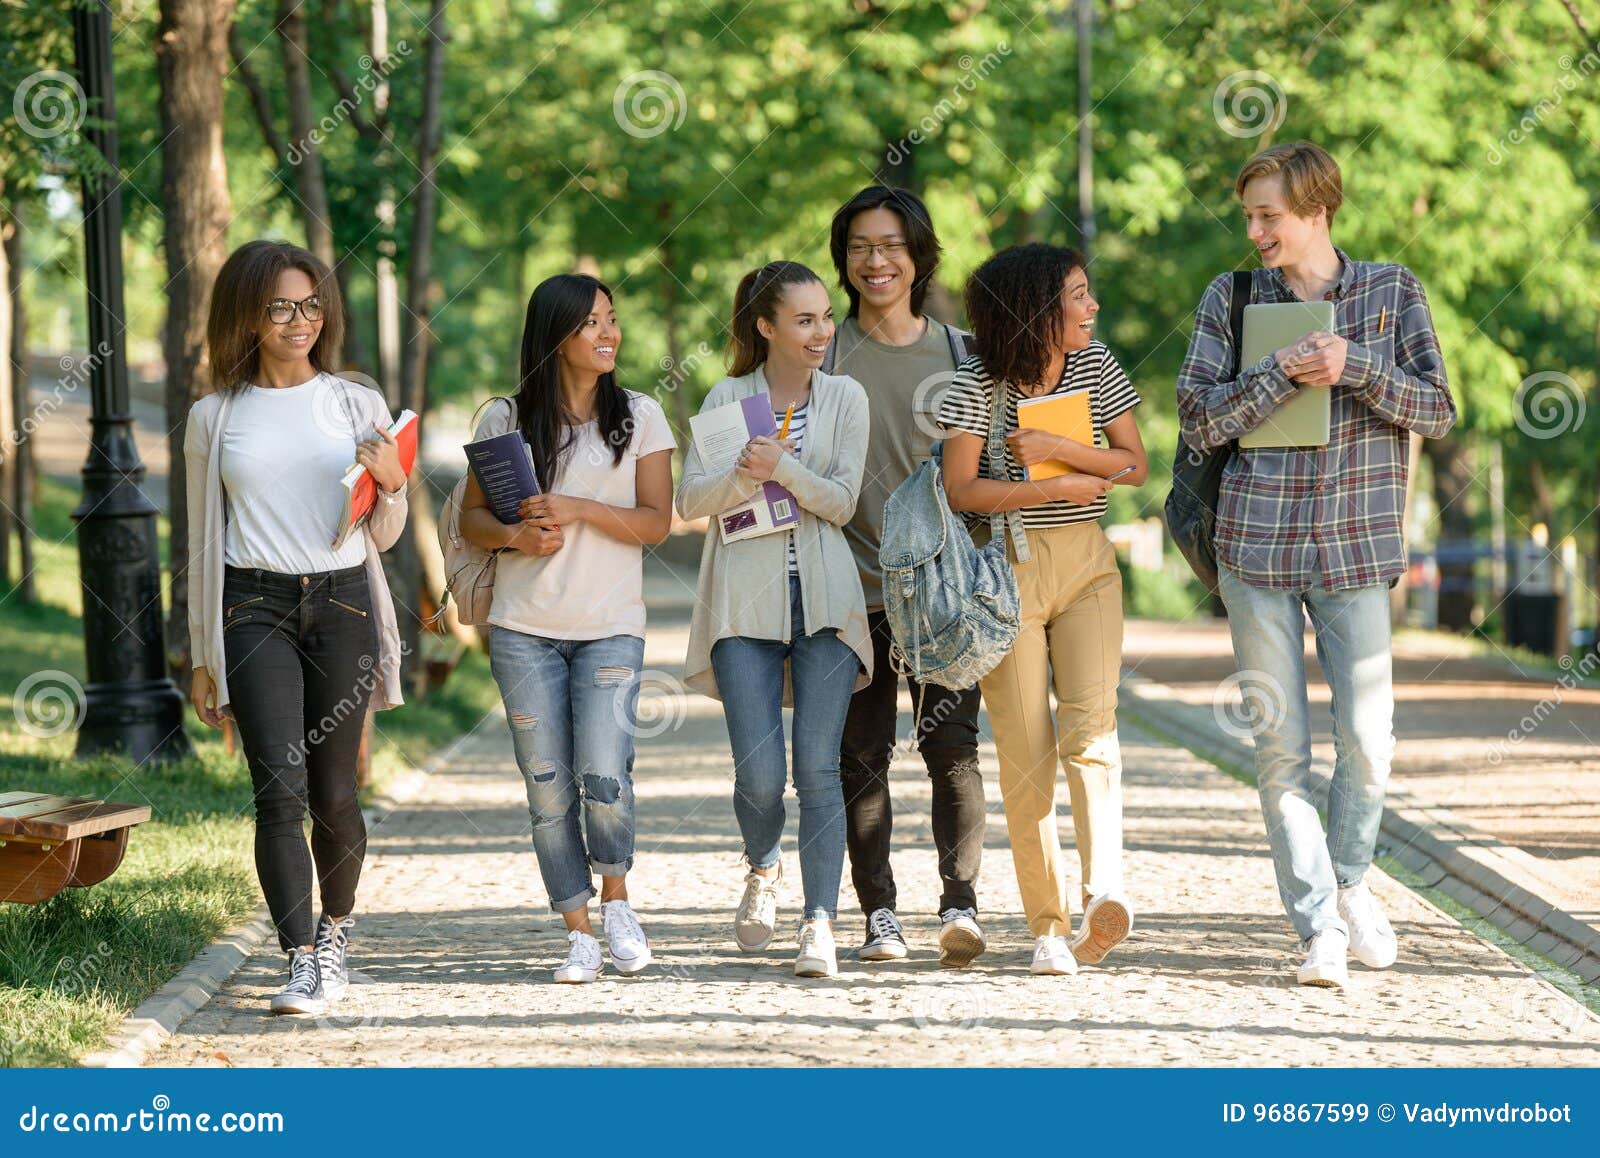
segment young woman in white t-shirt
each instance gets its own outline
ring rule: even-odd
[[[521,351],[521,386],[515,398],[493,401],[474,435],[476,440],[519,430],[531,450],[541,493],[522,502],[519,523],[505,525],[493,514],[475,477],[470,477],[460,517],[463,534],[478,546],[501,550],[489,623],[491,667],[502,694],[533,820],[533,842],[551,906],[568,925],[569,955],[553,974],[557,983],[593,982],[603,964],[589,916],[593,872],[601,877],[602,924],[613,966],[625,975],[639,972],[651,962],[650,945],[629,903],[626,880],[634,855],[633,733],[646,618],[642,588],[642,546],[661,542],[670,530],[674,437],[658,402],[617,385],[614,368],[621,336],[609,287],[591,276],[559,274],[538,285],[528,305]]]
[[[355,782],[357,757],[366,711],[400,703],[398,631],[379,555],[397,540],[406,522],[405,480],[384,399],[377,391],[336,376],[343,312],[336,278],[320,260],[299,246],[261,239],[240,247],[225,261],[212,290],[206,343],[216,391],[194,403],[185,430],[189,612],[192,660],[191,700],[201,721],[216,729],[226,715],[235,721],[253,782],[256,868],[283,950],[290,954],[290,980],[269,1004],[273,1013],[318,1015],[348,987],[347,941],[367,840]],[[381,494],[363,529],[335,547],[344,494],[340,481],[355,460],[368,468]],[[303,825],[308,809],[312,820],[309,851]],[[313,925],[314,886],[323,904]]]

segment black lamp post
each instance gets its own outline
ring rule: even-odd
[[[111,16],[105,1],[72,8],[78,74],[94,124],[85,123],[85,134],[109,164],[110,175],[84,173],[83,194],[92,407],[92,438],[83,476],[83,500],[71,515],[77,525],[87,674],[86,701],[77,744],[78,755],[118,750],[138,761],[184,757],[191,749],[183,727],[183,699],[166,672],[156,508],[139,486],[145,474],[132,434],[127,375],[121,244],[122,215],[113,87]]]

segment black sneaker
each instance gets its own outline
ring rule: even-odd
[[[353,925],[353,918],[348,916],[336,922],[325,914],[320,919],[316,930],[314,950],[319,966],[326,1000],[331,1003],[343,997],[349,985],[349,973],[347,961],[348,931]]]
[[[321,971],[315,950],[294,949],[290,959],[290,979],[286,987],[271,999],[270,1009],[273,1014],[294,1014],[321,1015],[326,1007]]]
[[[900,923],[892,910],[881,907],[872,911],[867,920],[867,939],[857,953],[859,961],[872,962],[905,959],[909,951]]]

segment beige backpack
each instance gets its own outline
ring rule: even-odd
[[[442,619],[448,599],[454,598],[458,618],[463,624],[479,626],[487,623],[492,605],[498,552],[479,547],[465,538],[460,527],[462,506],[471,468],[452,489],[438,520],[438,538],[444,561],[447,590],[435,618]],[[512,426],[516,421],[515,399],[503,398],[511,408]],[[477,413],[472,421],[475,433],[477,426]]]

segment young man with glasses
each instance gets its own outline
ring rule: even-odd
[[[884,503],[943,436],[935,418],[942,395],[967,352],[968,334],[925,316],[922,309],[939,261],[940,247],[924,202],[907,190],[875,185],[861,190],[833,216],[830,251],[849,304],[848,316],[840,324],[822,369],[855,378],[866,388],[871,421],[866,469],[854,515],[845,528],[865,592],[875,663],[871,684],[853,695],[842,743],[841,767],[847,814],[847,841],[852,877],[868,928],[858,958],[879,962],[904,958],[910,952],[896,911],[898,896],[891,866],[892,806],[887,776],[897,737],[899,676],[890,661],[891,637],[884,613],[879,560]],[[915,736],[932,785],[932,826],[941,880],[939,958],[946,967],[965,967],[985,949],[975,892],[987,812],[977,754],[979,692],[919,686],[908,678],[916,713]]]

